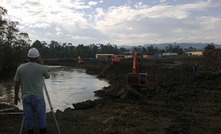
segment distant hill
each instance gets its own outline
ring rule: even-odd
[[[192,47],[197,49],[198,50],[202,50],[209,44],[211,43],[163,43],[161,44],[150,44],[140,45],[141,47],[145,47],[145,48],[152,45],[153,46],[158,48],[159,49],[163,49],[167,46],[170,45],[175,46],[179,46],[184,49],[187,48]],[[126,46],[121,46],[128,49],[131,49],[135,47],[139,47],[137,46],[128,46],[124,45]],[[215,48],[221,48],[221,45],[217,44],[214,44]]]

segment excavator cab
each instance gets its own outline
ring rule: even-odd
[[[142,87],[146,87],[147,85],[147,73],[139,73],[139,86]]]

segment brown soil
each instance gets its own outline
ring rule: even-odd
[[[99,100],[82,102],[83,103],[73,104],[74,108],[67,108],[64,112],[56,111],[57,120],[62,134],[149,134],[153,133],[168,134],[174,133],[179,134],[185,133],[190,134],[204,134],[221,133],[221,82],[221,75],[217,69],[208,69],[207,64],[205,62],[209,57],[204,57],[204,58],[154,59],[139,59],[139,72],[147,72],[148,80],[148,87],[144,89],[137,87],[131,87],[127,86],[127,76],[132,70],[132,59],[123,60],[118,64],[111,64],[108,62],[102,62],[94,60],[87,60],[84,64],[70,63],[77,67],[86,68],[88,73],[97,74],[99,78],[105,78],[109,80],[110,86],[96,92],[96,95],[103,97]],[[0,134],[15,134],[19,132],[22,119],[22,115],[0,115]],[[51,134],[57,134],[57,129],[51,113],[47,113],[48,133]],[[195,75],[193,72],[193,66],[196,62],[198,66],[198,71]],[[0,109],[10,106],[4,105],[0,105]],[[35,131],[38,132],[37,128]]]

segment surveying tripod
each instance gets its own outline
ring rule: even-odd
[[[57,127],[58,133],[59,134],[61,134],[60,129],[57,122],[55,115],[53,111],[53,109],[50,99],[46,85],[44,79],[43,80],[43,86],[45,93],[47,97],[51,112],[55,121]],[[24,123],[24,116],[23,118],[20,130],[19,134],[22,134],[22,131]]]

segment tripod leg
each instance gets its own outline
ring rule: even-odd
[[[22,134],[22,131],[24,123],[24,115],[22,121],[22,122],[19,134]]]
[[[53,115],[57,128],[59,134],[61,134],[59,126],[56,119],[55,115],[53,111],[51,111]]]
[[[58,131],[59,134],[61,134],[59,126],[56,119],[55,114],[54,114],[52,105],[50,99],[47,89],[46,85],[44,80],[43,79],[43,84],[45,91],[45,93],[47,97],[50,108],[54,118]]]

